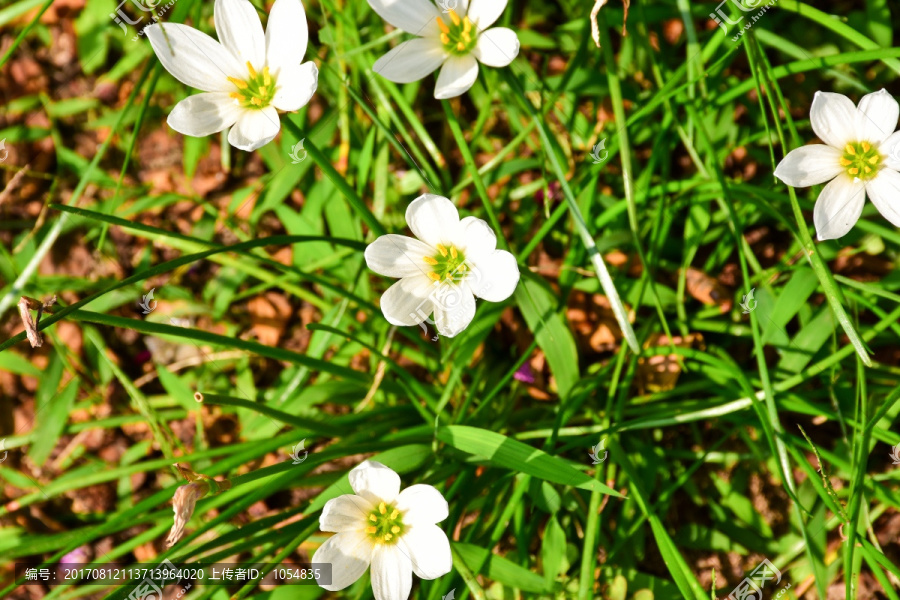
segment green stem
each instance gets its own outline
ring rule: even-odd
[[[831,273],[818,251],[813,241],[793,187],[787,187],[793,213],[796,221],[801,245],[816,274],[825,293],[828,303],[860,358],[867,367],[874,366],[867,350],[843,306],[844,298]],[[775,116],[773,120],[783,152],[787,155],[787,146],[776,100],[770,92],[774,92],[785,115],[790,115],[779,88],[771,79],[770,66],[758,44],[754,44],[755,53],[748,52],[748,58],[752,60],[754,54],[758,55],[766,85],[758,92],[769,100],[771,113]]]
[[[456,116],[453,112],[448,101],[444,100],[442,103],[448,122],[451,131],[471,176],[477,192],[484,206],[492,226],[498,235],[498,247],[508,250],[509,247],[504,237],[500,234],[502,230],[494,208],[488,195],[487,189],[480,174],[468,144],[463,134]]]
[[[628,318],[627,312],[601,255],[582,215],[558,158],[553,150],[553,146],[545,127],[521,87],[517,79],[510,73],[504,73],[508,84],[518,92],[520,100],[534,121],[546,150],[546,154],[557,177],[562,187],[567,204],[572,215],[577,230],[586,248],[602,288],[607,296],[617,321],[629,346],[634,353],[640,354],[640,345]]]
[[[308,154],[319,167],[323,173],[335,186],[342,194],[370,229],[378,236],[388,233],[362,199],[333,166],[329,158],[324,155],[310,139],[306,139],[304,147]],[[306,134],[289,118],[284,118],[283,122],[286,128],[300,138],[304,138]]]

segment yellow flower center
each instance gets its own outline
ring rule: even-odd
[[[276,92],[276,83],[267,66],[261,72],[257,72],[248,60],[247,64],[249,79],[243,80],[228,76],[229,81],[236,86],[237,91],[231,93],[230,97],[234,98],[243,108],[260,109],[269,106]]]
[[[441,32],[440,39],[449,53],[460,55],[467,54],[473,49],[477,42],[477,32],[473,24],[467,16],[461,19],[455,10],[449,10],[449,16],[451,20],[451,25],[447,24],[442,17],[437,17],[437,22]]]
[[[368,522],[371,524],[366,528],[366,532],[371,539],[376,543],[389,544],[396,544],[405,531],[405,527],[402,521],[402,514],[394,506],[381,502],[376,509],[371,512],[368,517]]]
[[[857,178],[862,180],[866,180],[870,179],[876,175],[880,164],[883,158],[877,150],[868,142],[859,142],[855,143],[849,143],[845,146],[843,155],[840,160],[840,164],[845,168],[848,175],[852,178]]]
[[[469,267],[466,263],[465,255],[453,245],[448,248],[441,244],[437,245],[438,254],[432,257],[428,256],[424,257],[425,263],[429,265],[432,270],[428,273],[428,277],[436,282],[446,282],[455,283],[460,281],[469,273]]]

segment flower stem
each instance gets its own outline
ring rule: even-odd
[[[789,186],[787,188],[793,214],[797,223],[797,234],[802,247],[821,285],[830,306],[851,343],[865,366],[872,367],[873,363],[865,346],[843,306],[845,299],[832,274],[819,252],[811,236],[794,188]],[[781,144],[783,153],[787,155],[788,147],[779,113],[779,106],[788,119],[790,114],[779,88],[771,77],[771,68],[763,53],[759,51],[757,44],[755,54],[748,53],[748,58],[758,57],[764,81],[757,83],[763,88],[759,91],[769,102],[776,133]]]

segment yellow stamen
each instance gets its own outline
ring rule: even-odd
[[[247,89],[248,85],[245,81],[236,78],[230,77],[226,78],[237,87],[241,90]]]
[[[465,33],[469,33],[472,29],[473,25],[469,18],[470,17],[465,17],[465,18],[463,22],[463,32]]]
[[[850,166],[852,163],[852,161],[843,157],[839,159],[839,161],[842,166]]]
[[[423,259],[426,263],[430,265],[434,265],[438,264],[438,261],[434,258],[429,256],[425,256]]]
[[[859,169],[856,167],[855,167],[848,170],[848,173],[852,175],[856,175],[859,173]]]
[[[255,97],[251,99],[251,104],[260,107],[262,106],[262,103],[261,99]]]
[[[864,171],[866,174],[870,174],[873,170],[870,166],[865,165],[864,167]]]
[[[449,15],[453,24],[457,26],[461,23],[461,19],[455,11],[455,10],[450,9],[452,10],[449,10]]]
[[[396,534],[400,532],[401,531],[400,527],[395,525],[391,529],[392,533]]]
[[[464,31],[461,35],[463,39],[466,43],[470,43],[472,41],[469,33]]]
[[[383,502],[381,502],[378,507],[379,512],[382,514],[382,515],[386,513],[386,504]]]
[[[436,248],[438,249],[442,256],[446,257],[448,253],[448,252],[445,246],[441,244],[437,244]]]
[[[265,67],[263,71],[263,75],[264,85],[267,87],[271,85],[272,81],[270,72],[268,67]]]
[[[430,272],[426,275],[432,280],[437,282],[441,280],[441,276],[434,272]]]
[[[254,78],[258,75],[250,61],[247,61],[246,65],[247,65],[248,70],[251,77]]]
[[[450,251],[451,256],[454,260],[458,258],[458,252],[455,246],[451,246]]]
[[[369,520],[373,522],[377,522],[377,518],[374,514],[370,514],[369,516]]]
[[[437,22],[439,27],[444,34],[449,33],[449,27],[441,17],[437,17]]]
[[[852,144],[847,144],[845,148],[845,150],[848,154],[856,156],[856,151]]]
[[[449,44],[450,40],[449,35],[446,33],[441,33],[440,37],[443,44]]]
[[[373,526],[366,528],[366,533],[371,534],[373,534],[377,532],[377,528]]]
[[[237,92],[233,92],[228,95],[232,98],[239,101],[242,100],[242,96]]]
[[[871,145],[867,142],[861,142],[861,146],[864,152],[868,153],[871,148]]]
[[[393,536],[389,533],[388,533],[384,535],[384,539],[385,541],[389,541],[391,540]]]
[[[399,511],[395,509],[391,514],[390,517],[391,520],[396,520],[399,515]]]
[[[869,163],[869,164],[874,165],[878,163],[879,159],[880,158],[876,155],[877,156],[873,156],[866,161]]]
[[[466,47],[464,43],[462,42],[458,42],[457,46],[457,50],[462,51],[464,51]]]

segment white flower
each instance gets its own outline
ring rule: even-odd
[[[810,114],[813,131],[825,144],[808,145],[791,151],[777,166],[774,174],[789,186],[806,187],[830,181],[818,197],[814,211],[814,222],[819,240],[835,239],[845,235],[859,219],[867,194],[881,214],[895,226],[900,226],[900,132],[894,132],[900,116],[900,105],[884,89],[864,96],[857,107],[845,96],[834,93],[816,92]]]
[[[342,590],[358,580],[371,564],[371,581],[376,600],[406,600],[410,593],[413,572],[422,579],[433,580],[451,571],[452,563],[449,541],[446,535],[436,524],[448,517],[448,503],[434,486],[422,484],[414,485],[400,492],[400,475],[382,464],[374,461],[365,461],[349,473],[350,484],[356,494],[342,495],[327,502],[320,517],[320,526],[323,531],[336,532],[313,554],[312,563],[332,563],[332,584],[321,586],[330,591]]]
[[[507,6],[508,0],[443,0],[440,4],[454,7],[441,13],[430,0],[368,0],[371,7],[386,21],[395,27],[420,37],[402,43],[379,59],[374,66],[374,71],[394,82],[405,83],[417,81],[441,67],[435,91],[435,98],[444,99],[459,96],[471,88],[477,77],[480,63],[492,67],[506,67],[517,56],[520,46],[516,33],[511,29],[500,27],[488,29],[499,17]]]
[[[464,330],[475,316],[475,296],[493,302],[503,301],[514,292],[520,276],[515,257],[508,252],[496,249],[496,235],[483,220],[473,217],[460,218],[457,209],[449,199],[427,193],[412,202],[406,212],[406,221],[417,239],[399,235],[383,235],[366,248],[365,257],[369,268],[384,276],[401,278],[382,295],[381,308],[386,319],[395,326],[417,326],[434,313],[434,323],[440,335],[452,337]]]
[[[168,126],[182,134],[201,137],[232,127],[228,139],[233,146],[246,151],[252,151],[269,143],[281,129],[277,110],[295,111],[306,105],[317,88],[318,70],[313,62],[301,63],[307,49],[308,33],[305,11],[300,0],[277,0],[272,8],[265,33],[255,9],[249,0],[216,0],[214,8],[215,27],[220,43],[194,28],[181,24],[154,24],[145,28],[153,49],[162,64],[176,79],[189,86],[204,91],[178,103],[167,118]]]

